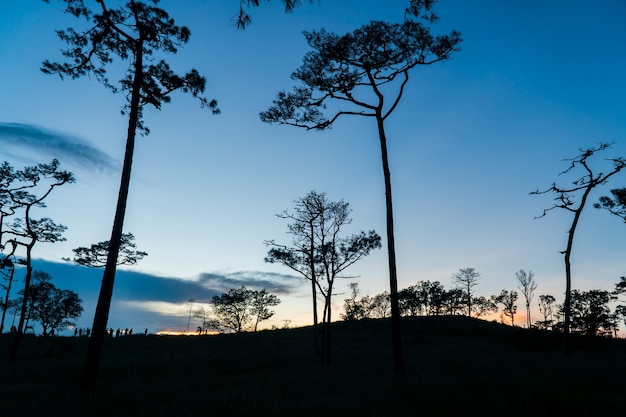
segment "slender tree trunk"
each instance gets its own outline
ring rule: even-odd
[[[23,334],[27,310],[27,306],[30,294],[30,286],[32,275],[32,267],[31,258],[32,248],[35,242],[34,240],[30,245],[26,246],[26,273],[25,278],[23,298],[20,317],[17,328],[10,355],[11,358],[16,358],[21,340]]]
[[[387,145],[387,141],[384,126],[384,121],[381,115],[377,114],[376,118],[377,122],[381,149],[381,153],[385,187],[386,205],[386,215],[387,237],[390,288],[391,312],[392,334],[392,346],[394,371],[397,373],[405,373],[405,368],[401,337],[400,316],[396,266],[395,245],[393,218],[393,211],[391,185],[391,178],[388,160]]]
[[[3,333],[4,329],[4,325],[6,316],[6,312],[8,307],[9,298],[13,280],[15,268],[11,266],[11,269],[8,281],[5,297],[4,303],[3,304],[2,315],[0,323],[0,335]]]
[[[571,354],[570,330],[571,324],[571,283],[572,279],[571,274],[571,262],[570,262],[576,228],[585,205],[588,196],[593,186],[589,186],[583,194],[580,205],[575,212],[573,221],[568,234],[568,239],[567,246],[564,257],[566,276],[566,289],[564,307],[564,328],[565,350],[566,356]]]
[[[122,234],[131,174],[136,132],[139,117],[140,95],[143,79],[143,41],[137,41],[135,52],[134,76],[130,107],[125,154],[116,209],[109,246],[107,259],[96,309],[80,386],[82,390],[93,389],[97,377],[111,302],[119,250],[121,243]]]
[[[314,226],[312,222],[310,224],[310,244],[309,263],[311,271],[312,292],[313,314],[313,321],[314,343],[314,354],[319,357],[320,353],[318,323],[317,303],[316,298],[316,280],[314,250],[315,250],[314,231]]]

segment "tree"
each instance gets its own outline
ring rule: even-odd
[[[607,210],[611,213],[621,218],[626,222],[626,188],[619,189],[614,189],[610,191],[613,195],[613,198],[606,196],[600,197],[599,202],[594,204],[594,208],[602,208]]]
[[[536,322],[537,327],[544,329],[551,329],[554,322],[554,316],[553,316],[555,305],[556,300],[554,296],[550,295],[540,295],[538,305],[539,303],[539,309],[545,320]]]
[[[352,293],[352,297],[344,300],[344,312],[340,316],[342,320],[350,321],[353,320],[360,320],[368,317],[368,307],[370,300],[368,296],[362,297],[360,301],[355,298],[359,295],[358,283],[354,282],[349,284],[349,287]]]
[[[74,255],[73,262],[78,265],[93,268],[105,267],[108,256],[110,241],[104,241],[94,244],[89,247],[80,247],[73,249]],[[146,252],[136,250],[136,245],[134,242],[135,236],[131,233],[123,233],[121,239],[118,254],[117,265],[134,265],[144,257],[148,255]],[[64,258],[65,261],[70,261],[70,258]]]
[[[571,294],[572,298],[571,303],[571,331],[588,335],[612,335],[613,325],[612,317],[608,303],[616,299],[609,291],[603,290],[596,290],[582,291],[574,289]]]
[[[441,309],[443,314],[448,315],[454,315],[463,314],[466,308],[465,303],[467,299],[463,290],[458,288],[452,289],[444,292],[441,302]]]
[[[473,316],[478,318],[487,315],[491,313],[497,312],[497,307],[496,303],[492,300],[483,296],[482,296],[472,298],[472,310]]]
[[[2,334],[4,330],[4,326],[6,315],[9,305],[9,299],[14,278],[15,266],[13,261],[10,256],[5,255],[0,261],[0,273],[1,277],[4,282],[0,286],[5,292],[1,307],[2,307],[2,313],[0,321],[0,334]]]
[[[389,317],[391,310],[390,296],[388,291],[384,291],[383,293],[377,294],[372,298],[369,304],[369,312],[368,317],[375,318],[385,318]]]
[[[567,174],[580,167],[584,175],[572,182],[571,186],[562,187],[554,183],[548,188],[542,191],[538,190],[530,193],[536,195],[551,193],[555,193],[554,204],[543,212],[539,218],[546,216],[549,211],[558,208],[573,213],[572,223],[569,229],[566,249],[562,253],[564,257],[566,280],[565,300],[563,309],[564,319],[565,351],[569,355],[570,351],[571,297],[572,274],[571,269],[571,256],[576,229],[589,196],[593,189],[604,184],[612,177],[626,167],[626,159],[619,157],[606,159],[612,164],[612,168],[606,173],[597,171],[590,165],[589,161],[594,155],[611,147],[609,143],[601,143],[596,147],[585,149],[579,149],[580,155],[568,160],[570,166],[559,174]]]
[[[260,322],[270,319],[274,314],[276,313],[268,308],[278,305],[280,301],[276,295],[268,293],[264,288],[263,290],[254,292],[252,299],[252,307],[251,312],[254,317],[254,332],[256,332]]]
[[[50,164],[38,164],[34,166],[28,166],[21,170],[16,172],[11,189],[4,189],[12,201],[14,208],[23,208],[23,217],[15,220],[9,227],[7,232],[11,237],[7,243],[12,246],[11,256],[18,247],[25,249],[25,259],[18,261],[27,267],[24,280],[23,297],[20,318],[11,352],[11,357],[16,357],[24,329],[24,324],[32,277],[32,252],[37,242],[52,243],[66,240],[61,236],[67,227],[56,223],[51,218],[44,218],[36,219],[32,217],[32,210],[36,207],[45,207],[44,200],[51,194],[53,190],[67,183],[72,183],[76,180],[71,172],[59,170],[59,160],[54,159]]]
[[[528,271],[528,273],[522,269],[521,269],[516,273],[516,277],[519,284],[518,288],[521,292],[525,299],[527,328],[531,328],[531,322],[530,305],[534,296],[534,291],[536,290],[537,286],[536,282],[533,279],[534,275],[532,271]]]
[[[213,310],[221,325],[226,328],[237,333],[242,332],[247,329],[249,325],[254,319],[254,330],[256,331],[259,322],[266,320],[273,316],[274,312],[269,310],[268,307],[277,305],[280,301],[276,296],[268,293],[265,289],[260,291],[250,290],[243,286],[238,289],[231,289],[228,293],[224,293],[220,296],[214,296],[212,300]]]
[[[470,317],[472,310],[472,302],[474,295],[474,287],[477,286],[480,277],[480,273],[479,273],[473,268],[461,268],[458,273],[453,274],[452,277],[453,282],[459,289],[463,291],[463,297],[465,300],[465,304],[467,308],[467,316]]]
[[[343,227],[351,223],[349,204],[343,201],[333,202],[327,200],[325,194],[313,191],[296,202],[295,215],[289,215],[286,211],[284,217],[294,220],[288,227],[293,239],[293,246],[280,245],[270,240],[265,243],[271,247],[265,260],[271,263],[279,262],[297,272],[315,284],[316,289],[324,298],[322,345],[322,364],[330,365],[330,325],[332,318],[332,303],[333,289],[336,279],[349,277],[342,274],[346,269],[367,255],[373,250],[381,247],[380,236],[374,231],[364,232],[344,237],[341,234]],[[315,298],[316,291],[312,293]]]
[[[45,272],[39,271],[33,271],[33,278],[34,282],[30,292],[28,317],[40,323],[42,327],[44,337],[54,335],[70,326],[75,324],[72,320],[78,318],[81,314],[83,310],[82,301],[74,291],[58,289],[51,281],[51,276]]]
[[[391,24],[380,21],[374,21],[352,32],[342,36],[323,30],[303,33],[312,50],[305,55],[302,66],[292,74],[292,78],[301,82],[291,93],[281,92],[270,109],[260,114],[262,121],[290,125],[307,129],[323,130],[328,128],[339,118],[346,115],[371,117],[375,120],[380,144],[386,199],[386,214],[390,293],[392,308],[392,341],[394,361],[394,369],[398,372],[404,372],[404,362],[401,344],[399,300],[398,296],[390,170],[388,160],[385,122],[397,107],[401,99],[412,69],[420,65],[427,65],[448,59],[461,41],[460,34],[455,31],[443,36],[431,36],[429,27],[408,17],[402,24]],[[433,1],[415,1],[409,15],[417,16],[430,10]],[[328,117],[323,114],[328,101],[344,106]],[[393,85],[397,90],[391,91]]]
[[[284,246],[277,246],[274,241],[267,241],[265,245],[272,246],[265,261],[271,263],[280,262],[297,272],[311,282],[313,317],[314,347],[317,355],[318,352],[318,319],[317,296],[318,274],[322,271],[317,271],[318,267],[316,257],[316,247],[320,238],[315,233],[322,223],[322,217],[330,213],[331,204],[326,198],[325,193],[318,193],[312,190],[304,197],[296,200],[293,212],[287,210],[276,216],[293,221],[288,226],[289,233],[292,237],[292,246],[288,248]]]
[[[68,5],[67,11],[87,22],[88,28],[81,33],[71,28],[56,32],[69,47],[62,53],[69,61],[62,63],[45,61],[41,70],[45,73],[74,78],[92,76],[113,92],[123,91],[128,99],[124,112],[128,114],[126,145],[118,198],[101,288],[96,309],[80,388],[87,389],[94,387],[99,365],[111,301],[118,255],[122,240],[122,233],[129,188],[136,132],[148,134],[148,128],[143,124],[142,115],[145,106],[150,105],[157,109],[171,100],[171,94],[176,91],[187,93],[200,100],[201,106],[207,106],[215,113],[219,112],[216,100],[209,101],[200,96],[205,90],[205,79],[194,69],[182,76],[175,73],[164,59],[157,62],[153,57],[156,53],[176,53],[179,47],[190,39],[190,30],[186,27],[177,25],[164,9],[156,7],[158,0],[152,0],[153,6],[140,1],[130,0],[125,4],[112,9],[107,7],[105,0],[98,0],[97,13],[86,6],[82,0],[66,0]],[[121,61],[130,61],[125,77],[115,85],[107,78],[106,66],[113,61],[115,54]]]
[[[514,317],[517,311],[516,302],[518,298],[518,293],[514,290],[510,291],[503,289],[500,294],[496,296],[492,296],[492,300],[497,304],[503,304],[503,314],[511,320],[511,325],[514,326]]]

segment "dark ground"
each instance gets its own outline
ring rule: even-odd
[[[562,336],[556,333],[532,331],[457,316],[442,317],[404,318],[402,325],[407,372],[402,377],[393,373],[390,340],[390,324],[386,319],[336,323],[333,328],[333,362],[330,368],[322,368],[314,354],[312,328],[304,328],[229,335],[188,337],[138,335],[107,339],[97,390],[87,394],[78,392],[78,383],[87,344],[87,338],[62,337],[58,338],[25,337],[18,358],[12,361],[8,359],[12,336],[0,336],[0,416],[273,416],[476,416],[626,416],[626,340],[573,337],[573,355],[565,357]]]

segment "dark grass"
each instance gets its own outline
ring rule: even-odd
[[[407,373],[401,377],[393,373],[390,340],[390,323],[386,320],[335,323],[333,329],[333,362],[330,368],[321,368],[314,354],[312,328],[205,337],[133,336],[107,339],[96,392],[86,394],[78,392],[78,383],[87,343],[87,338],[55,338],[25,337],[18,359],[7,360],[12,338],[5,335],[0,338],[0,416],[423,416],[483,415],[526,416],[626,416],[626,341],[620,340],[573,337],[573,355],[564,356],[561,335],[546,332],[530,331],[462,317],[403,318],[402,326]]]

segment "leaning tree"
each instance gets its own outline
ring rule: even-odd
[[[560,186],[555,183],[545,190],[539,190],[529,193],[536,195],[550,193],[557,194],[554,198],[555,203],[543,212],[538,218],[546,216],[549,211],[559,208],[573,213],[572,223],[568,231],[568,237],[566,249],[561,252],[564,256],[566,279],[565,301],[563,306],[564,322],[565,348],[566,354],[570,355],[570,328],[572,311],[571,306],[572,279],[571,274],[571,255],[573,247],[575,233],[587,201],[593,189],[604,184],[612,177],[626,167],[626,159],[622,157],[609,158],[605,161],[611,162],[612,167],[607,171],[601,171],[590,164],[590,160],[594,155],[611,147],[611,143],[601,143],[596,147],[585,149],[579,149],[580,155],[568,160],[570,166],[559,174],[564,175],[576,170],[582,170],[582,176],[566,186]]]
[[[205,79],[194,69],[183,75],[177,75],[165,60],[156,60],[155,55],[176,53],[179,47],[189,40],[190,32],[186,26],[178,26],[165,10],[155,7],[159,0],[150,0],[155,5],[133,0],[108,8],[106,0],[97,0],[96,10],[92,10],[81,0],[67,0],[67,12],[86,21],[86,26],[80,31],[71,28],[57,32],[60,38],[70,46],[62,52],[67,62],[60,63],[45,61],[42,68],[43,72],[73,79],[85,76],[93,77],[113,92],[123,92],[128,99],[125,108],[128,118],[125,152],[117,204],[103,277],[92,328],[92,332],[82,376],[81,387],[87,389],[93,387],[98,371],[112,296],[118,254],[122,240],[122,233],[128,195],[136,133],[149,133],[142,121],[143,110],[148,104],[159,110],[163,103],[170,102],[173,91],[181,91],[199,99],[201,106],[208,106],[215,114],[219,111],[215,100],[209,101],[201,96],[205,88]],[[128,62],[128,67],[124,78],[115,83],[108,78],[106,68],[115,57]]]
[[[300,82],[291,92],[280,92],[270,108],[260,114],[261,121],[290,125],[307,129],[323,130],[329,128],[341,116],[364,116],[375,120],[380,144],[385,187],[387,238],[390,290],[392,309],[392,336],[394,368],[397,372],[404,372],[404,360],[402,352],[400,326],[391,186],[385,127],[385,122],[397,107],[402,97],[412,69],[420,65],[427,65],[449,59],[452,53],[459,50],[458,46],[461,41],[460,33],[455,31],[443,36],[432,36],[427,23],[434,21],[435,17],[430,11],[433,2],[428,0],[412,1],[407,16],[421,17],[423,21],[408,18],[402,23],[392,24],[380,21],[373,21],[350,33],[340,36],[324,30],[303,33],[312,50],[305,55],[301,67],[292,73],[292,78]],[[324,111],[331,102],[338,106],[338,110],[327,117]]]

